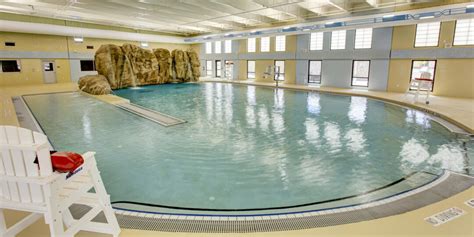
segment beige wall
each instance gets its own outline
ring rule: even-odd
[[[438,59],[437,64],[435,75],[435,84],[433,93],[440,96],[463,97],[474,98],[474,59]]]
[[[240,80],[246,80],[247,78],[247,61],[245,60],[239,60],[238,63],[239,63],[239,67],[238,78]]]
[[[4,51],[23,52],[71,53],[93,55],[100,46],[106,44],[112,44],[121,45],[128,43],[139,46],[140,42],[109,39],[85,38],[83,43],[79,43],[74,42],[73,37],[33,34],[16,33],[6,32],[0,32],[0,50]],[[0,86],[11,86],[37,84],[43,84],[43,71],[41,67],[41,58],[19,59],[21,67],[21,72],[3,73],[0,72]],[[55,58],[47,60],[54,60],[56,64],[56,77],[58,83],[71,82],[71,68],[69,58]],[[177,49],[187,50],[192,48],[199,51],[199,47],[193,46],[186,44],[154,43],[149,43],[148,49],[161,48],[165,48],[170,50]],[[11,47],[5,46],[4,42],[15,42],[15,46]],[[93,46],[93,49],[87,49],[87,46]],[[9,59],[5,58],[0,56],[0,59]]]
[[[474,59],[437,59],[435,75],[435,80],[433,94],[438,96],[461,97],[474,98]],[[394,27],[392,45],[392,50],[423,50],[430,49],[445,48],[450,46],[454,48],[472,48],[473,46],[451,46],[454,38],[455,25],[455,21],[450,21],[446,22],[442,22],[440,32],[438,47],[414,47],[414,43],[416,31],[416,25]],[[403,93],[407,91],[410,82],[412,59],[393,59],[390,61],[389,78],[387,90],[391,92],[399,92]],[[434,59],[425,59],[432,60]]]

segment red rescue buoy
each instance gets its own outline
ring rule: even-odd
[[[53,168],[53,170],[63,173],[72,172],[82,165],[84,161],[83,157],[79,154],[71,152],[56,152],[52,154],[51,155],[51,160]]]

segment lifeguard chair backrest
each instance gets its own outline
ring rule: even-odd
[[[6,180],[9,177],[30,177],[32,178],[49,176],[53,174],[47,137],[43,134],[38,133],[27,129],[11,126],[0,126],[0,196],[4,199],[24,203],[39,203],[44,202],[44,187],[39,184]],[[38,159],[38,164],[35,163],[36,156]]]

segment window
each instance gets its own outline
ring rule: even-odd
[[[247,51],[250,52],[255,52],[256,50],[256,38],[248,38],[247,43]]]
[[[355,49],[370,49],[371,47],[372,41],[372,37],[373,29],[371,28],[364,28],[360,29],[356,29],[355,44]]]
[[[217,61],[216,62],[216,68],[215,66],[216,70],[216,77],[221,77],[221,72],[222,68],[221,61],[219,60]]]
[[[315,33],[311,33],[310,36],[310,50],[322,50],[323,48],[323,32],[317,32]]]
[[[345,49],[346,33],[346,31],[345,30],[341,30],[339,31],[333,31],[331,34],[331,50],[334,50]]]
[[[210,42],[206,42],[205,47],[206,54],[212,54],[212,43]]]
[[[459,20],[456,21],[456,25],[454,39],[453,45],[474,45],[474,18],[469,19]]]
[[[438,46],[440,27],[440,22],[434,22],[430,23],[427,23],[417,24],[416,30],[415,43],[415,47],[423,47]]]
[[[81,71],[95,71],[95,65],[94,60],[80,60],[80,65]]]
[[[275,78],[273,79],[277,80],[282,81],[285,79],[285,61],[275,61]]]
[[[255,70],[256,66],[255,65],[255,61],[247,61],[247,78],[250,79],[255,79]]]
[[[215,43],[214,41],[215,50],[215,54],[220,54],[221,52],[221,47],[222,49],[221,42],[222,41],[216,41]]]
[[[369,81],[370,61],[362,61],[356,60],[358,61],[353,61],[353,67],[352,80],[351,85],[353,86],[368,87]]]
[[[225,40],[225,46],[224,44],[225,48],[225,53],[232,53],[232,40]]]
[[[413,80],[416,78],[430,79],[433,80],[433,89],[434,85],[435,73],[436,61],[434,60],[426,60],[428,61],[422,60],[413,60],[412,63],[411,76],[411,80]],[[413,86],[410,86],[410,90],[415,90],[417,89],[415,85],[411,85]]]
[[[208,76],[212,76],[212,63],[213,65],[212,61],[206,61],[206,75]]]
[[[322,84],[321,83],[321,75],[322,61],[309,61],[309,68],[308,79],[308,83]]]
[[[261,45],[260,43],[261,48],[260,51],[263,52],[269,52],[270,50],[270,37],[262,37],[261,40]]]
[[[286,36],[282,35],[284,36],[276,36],[275,41],[275,51],[279,52],[287,50],[286,49]]]
[[[2,69],[2,72],[19,72],[21,71],[20,64],[18,60],[0,60],[0,65]]]

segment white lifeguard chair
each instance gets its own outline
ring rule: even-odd
[[[411,80],[407,93],[409,92],[411,87],[416,87],[416,90],[414,94],[414,102],[415,104],[418,100],[420,95],[423,93],[425,94],[425,101],[424,99],[425,104],[429,104],[429,97],[432,90],[433,84],[433,79],[431,79],[432,74],[429,72],[422,72],[419,78],[415,78]]]
[[[273,78],[273,79],[276,83],[277,88],[280,81],[284,81],[281,78],[280,67],[278,66],[272,65],[268,65],[264,73],[264,77],[265,79],[269,78]]]
[[[118,236],[120,229],[99,173],[94,156],[94,152],[88,152],[82,155],[84,164],[71,173],[59,173],[53,171],[50,155],[49,143],[45,135],[27,129],[11,126],[0,126],[0,237],[12,237],[42,217],[49,226],[51,237],[73,236],[81,230],[96,232]],[[17,210],[32,213],[8,228],[5,221],[4,209]],[[69,208],[73,204],[88,205],[91,209],[79,219],[74,219]],[[92,222],[92,220],[102,211],[105,216],[107,223]]]

